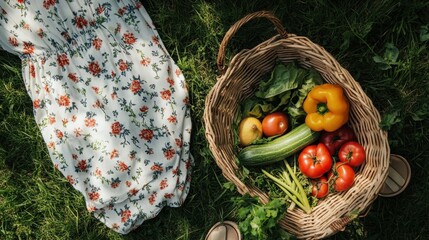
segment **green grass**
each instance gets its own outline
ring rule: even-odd
[[[225,180],[214,162],[204,135],[203,113],[205,97],[215,83],[217,74],[216,61],[219,45],[225,33],[233,23],[248,13],[260,10],[271,10],[282,20],[287,31],[294,34],[306,36],[326,49],[345,67],[362,86],[382,116],[381,126],[387,130],[392,153],[400,154],[408,159],[412,168],[412,177],[409,187],[399,196],[391,198],[377,198],[365,218],[360,218],[348,226],[345,231],[334,235],[330,239],[427,239],[429,222],[429,147],[429,42],[427,38],[429,23],[429,1],[410,0],[348,1],[321,0],[303,1],[233,1],[221,0],[215,1],[193,0],[188,1],[168,0],[158,1],[151,0],[143,2],[156,25],[167,49],[183,71],[189,85],[193,119],[192,152],[196,161],[190,195],[182,208],[165,209],[154,219],[145,222],[140,228],[125,236],[115,233],[96,220],[87,212],[83,199],[53,167],[33,117],[31,100],[27,95],[20,71],[20,62],[18,58],[3,51],[0,52],[0,239],[202,239],[213,224],[224,219],[234,220],[236,211],[229,200],[239,194],[223,187]],[[272,36],[274,32],[270,24],[263,20],[256,20],[242,27],[227,47],[227,61],[242,49],[250,48]],[[373,58],[393,51],[385,48],[388,43],[397,48],[397,58],[391,58],[387,65],[376,63]]]

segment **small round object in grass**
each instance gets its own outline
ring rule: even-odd
[[[207,234],[205,240],[221,240],[225,239],[232,240],[241,240],[242,236],[238,226],[237,223],[230,221],[222,221],[224,222],[219,222],[212,226],[212,227]]]
[[[410,165],[407,160],[403,157],[399,155],[395,154],[390,154],[390,163],[389,168],[388,175],[379,193],[379,196],[386,197],[393,197],[398,195],[404,191],[407,187],[410,181],[411,177],[411,169]]]

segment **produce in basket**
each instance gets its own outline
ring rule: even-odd
[[[262,125],[263,132],[266,137],[280,136],[286,132],[288,128],[288,120],[287,115],[282,112],[278,111],[279,112],[274,112],[267,115],[263,118]]]
[[[256,140],[261,139],[263,134],[261,122],[256,118],[252,117],[248,117],[241,120],[239,127],[239,141],[242,146],[247,146],[249,145]]]
[[[266,143],[251,145],[244,148],[239,152],[238,159],[240,163],[246,166],[250,166],[265,165],[270,164],[281,161],[286,158],[291,156],[309,144],[317,140],[319,136],[319,132],[315,132],[308,128],[306,124],[302,124],[295,128],[288,133],[284,135]]]
[[[260,125],[260,121],[255,117],[247,116],[241,120],[239,128],[239,135],[242,148],[239,149],[238,160],[243,166],[252,167],[270,165],[269,169],[259,169],[270,180],[274,181],[275,185],[282,190],[288,200],[309,214],[312,210],[311,202],[315,204],[316,200],[310,201],[311,196],[318,198],[324,198],[331,192],[341,192],[350,188],[354,184],[355,173],[353,167],[358,167],[364,162],[365,152],[363,148],[357,141],[353,129],[346,125],[349,117],[349,104],[341,86],[333,84],[320,84],[310,81],[312,84],[302,87],[305,78],[314,73],[308,69],[302,69],[296,62],[288,65],[279,64],[274,68],[269,81],[262,81],[258,87],[255,96],[245,103],[241,109],[265,109],[265,111],[256,111],[258,116],[262,119],[262,127],[263,137],[260,133],[260,128],[256,128],[254,124]],[[298,114],[292,117],[298,126],[292,126],[292,130],[284,135],[288,125],[288,117],[284,112],[291,112],[289,108],[293,108],[295,113],[304,113],[305,118]],[[301,173],[311,181],[311,190],[305,191],[298,179],[295,175]],[[243,144],[243,133],[253,137],[247,143]],[[282,161],[285,163],[286,170],[277,171],[282,168],[275,164]],[[247,132],[243,132],[243,126],[250,122],[254,129],[248,127]],[[288,85],[290,80],[296,83],[293,87],[284,87]],[[268,183],[267,191],[274,192],[275,191]],[[252,114],[252,111],[243,111],[244,116]],[[292,163],[295,170],[291,170],[288,161]],[[291,157],[297,157],[298,161],[291,161]],[[308,126],[309,120],[313,130]],[[275,112],[265,112],[269,109]],[[334,164],[337,159],[341,160]]]
[[[345,142],[352,141],[357,141],[357,139],[353,129],[347,125],[343,125],[342,127],[337,130],[332,132],[322,131],[319,141],[325,144],[325,145],[328,149],[331,155],[333,155],[337,153],[340,148]]]
[[[270,203],[272,198],[278,196],[276,192],[271,192],[264,188],[257,178],[250,177],[248,169],[242,167],[237,160],[238,153],[234,136],[234,132],[237,128],[234,121],[238,115],[244,118],[243,112],[240,105],[253,99],[256,93],[256,87],[279,63],[292,64],[296,62],[305,69],[314,70],[324,82],[341,86],[351,105],[348,125],[354,130],[358,141],[366,150],[366,164],[360,166],[350,191],[327,195],[325,201],[319,201],[310,214],[297,208],[289,209],[278,222],[279,226],[300,239],[321,239],[332,235],[344,229],[348,223],[368,208],[377,197],[380,190],[388,173],[390,150],[386,133],[379,126],[380,116],[377,110],[360,85],[353,78],[347,70],[342,67],[334,57],[322,47],[303,36],[287,33],[279,20],[270,12],[262,11],[249,14],[238,21],[228,30],[220,45],[217,63],[220,73],[215,84],[206,97],[206,107],[204,113],[204,118],[207,140],[215,161],[221,170],[226,179],[233,183],[239,193],[243,195],[249,194],[259,199],[262,204]],[[234,56],[228,64],[225,63],[226,46],[236,32],[245,24],[255,18],[266,18],[274,24],[278,34],[250,49],[244,49]],[[299,125],[294,122],[305,116],[302,112],[294,111],[289,107],[289,111],[279,110],[288,114],[291,130]],[[262,114],[256,118],[262,119],[262,115],[274,109],[264,109],[264,105],[251,112]],[[297,99],[306,98],[301,94],[296,93]],[[293,117],[296,112],[299,117]]]
[[[278,63],[272,71],[269,78],[260,82],[254,96],[245,101],[241,106],[241,114],[242,118],[239,129],[241,130],[243,122],[250,118],[257,118],[262,119],[262,128],[265,137],[259,141],[251,141],[252,144],[242,145],[244,148],[240,150],[238,158],[241,164],[248,166],[263,165],[274,163],[293,155],[307,145],[317,140],[320,134],[311,130],[304,124],[305,114],[303,107],[304,99],[313,87],[322,83],[321,78],[313,69],[304,69],[295,62],[287,64]],[[291,130],[284,134],[289,126]],[[240,141],[242,133],[239,131]]]
[[[308,93],[303,105],[304,110],[307,114],[305,121],[310,128],[315,131],[320,131],[324,130],[330,132],[337,130],[347,122],[349,118],[349,104],[347,98],[343,93],[343,89],[339,85],[326,83],[315,87]]]
[[[249,116],[255,117],[259,119],[262,119],[270,113],[278,112],[282,112],[288,115],[289,119],[288,118],[289,127],[292,128],[300,123],[304,123],[305,114],[303,107],[304,100],[310,90],[315,86],[323,83],[321,76],[313,69],[304,69],[295,62],[292,62],[287,64],[281,63],[277,63],[271,72],[270,77],[263,80],[258,84],[258,88],[253,96],[247,99],[241,104],[241,114],[243,118]]]
[[[332,172],[329,173],[329,180],[327,181],[330,181],[335,191],[340,192],[347,190],[353,185],[355,177],[355,173],[353,169],[353,168],[346,164],[345,163],[337,162],[334,166]]]
[[[294,171],[288,162],[289,157],[296,157],[300,150],[318,140],[320,132],[313,131],[304,123],[306,114],[302,106],[308,93],[316,86],[322,83],[320,76],[312,69],[304,69],[295,62],[288,64],[277,64],[271,73],[269,78],[260,82],[254,96],[242,104],[242,118],[239,125],[239,138],[242,143],[242,125],[250,120],[257,122],[256,116],[262,120],[263,137],[246,145],[240,144],[238,157],[239,163],[247,167],[252,167],[251,171],[261,171],[261,168],[254,168],[270,165],[269,167],[262,169],[262,173],[267,177],[266,181],[272,181],[276,184],[269,187],[270,183],[264,187],[270,191],[276,191],[275,187],[281,188],[285,198],[309,214],[315,201],[311,199],[311,184],[309,180],[298,177],[302,175],[296,163],[292,163]],[[323,173],[328,172],[333,161],[329,159],[329,165]],[[285,169],[275,164],[283,161]],[[291,130],[286,132],[290,124]],[[303,186],[307,186],[306,191]]]
[[[332,164],[332,157],[325,145],[322,143],[318,143],[318,144],[306,146],[300,153],[298,159],[299,168],[304,175],[310,178],[314,179],[322,177],[326,173],[331,170]]]
[[[326,197],[329,193],[329,187],[327,178],[324,176],[321,177],[316,179],[313,179],[312,182],[312,196],[316,197],[317,198],[322,198]]]
[[[365,151],[362,145],[355,141],[348,141],[341,146],[338,153],[338,157],[340,161],[346,163],[351,166],[353,167],[357,167],[359,166],[365,161],[366,155]]]
[[[290,166],[287,161],[284,161],[285,166],[286,170],[282,170],[279,175],[279,177],[276,177],[264,170],[261,171],[269,178],[275,182],[277,186],[283,190],[288,198],[294,203],[296,204],[303,210],[308,214],[311,213],[310,201],[308,200],[308,196],[302,185],[298,179],[294,170]]]

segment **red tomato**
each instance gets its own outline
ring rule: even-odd
[[[353,167],[357,167],[361,165],[365,160],[366,159],[364,147],[358,143],[359,142],[351,141],[342,145],[338,153],[338,157],[340,161],[348,164]]]
[[[288,127],[288,119],[286,115],[282,112],[275,112],[267,115],[263,118],[262,125],[262,129],[265,136],[268,137],[279,135],[281,135],[285,133]]]
[[[353,168],[350,166],[346,164],[341,162],[337,162],[334,166],[333,170],[329,175],[329,181],[332,181],[332,184],[335,190],[338,192],[344,191],[348,189],[353,185],[354,181],[355,174]]]
[[[349,141],[356,141],[356,136],[353,130],[353,129],[346,125],[343,125],[342,127],[337,130],[333,132],[331,132],[323,131],[320,137],[320,142],[324,143],[329,150],[330,154],[333,155],[336,153],[343,144]]]
[[[312,183],[312,195],[317,198],[322,198],[328,195],[329,191],[328,181],[326,177],[324,176],[323,176],[319,178],[311,181]]]
[[[299,167],[302,173],[306,176],[313,179],[321,177],[322,175],[330,170],[332,166],[332,158],[327,148],[323,143],[320,143],[316,145],[310,145],[304,148],[299,155],[298,160]]]

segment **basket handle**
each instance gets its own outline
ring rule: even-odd
[[[260,11],[252,13],[239,20],[233,25],[230,28],[226,33],[222,41],[218,52],[217,63],[218,69],[222,75],[226,72],[226,67],[224,63],[225,61],[225,52],[226,46],[230,40],[241,27],[243,25],[253,19],[258,18],[266,18],[271,21],[274,25],[281,38],[287,38],[288,34],[285,30],[280,20],[276,17],[269,11]]]

